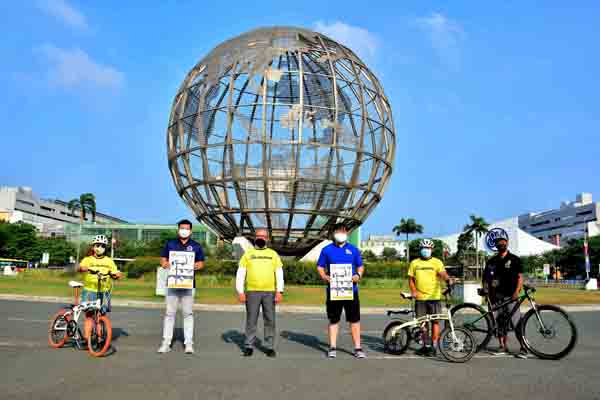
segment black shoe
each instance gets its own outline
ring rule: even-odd
[[[415,351],[415,354],[419,356],[423,356],[425,357],[429,356],[430,352],[430,348],[425,346],[424,346],[419,349]]]
[[[242,353],[244,357],[249,357],[253,355],[253,351],[255,351],[251,348],[245,348]]]
[[[275,350],[271,349],[267,350],[266,349],[265,353],[267,357],[274,358],[276,357],[276,353]]]

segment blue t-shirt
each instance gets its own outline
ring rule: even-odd
[[[342,247],[332,243],[322,249],[317,264],[317,266],[325,269],[326,273],[330,274],[330,264],[352,264],[352,274],[354,275],[358,274],[357,269],[363,266],[363,264],[360,252],[356,247],[346,242]],[[358,293],[358,285],[354,282],[353,287],[354,293]]]
[[[169,259],[169,251],[180,251],[195,252],[195,262],[204,261],[205,258],[203,250],[200,244],[191,239],[184,245],[179,239],[173,239],[167,241],[164,248],[160,251],[160,256]],[[194,288],[195,286],[195,279],[194,280]],[[195,272],[193,277],[195,278]]]

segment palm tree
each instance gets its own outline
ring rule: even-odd
[[[475,234],[476,261],[477,280],[479,278],[479,266],[478,247],[480,235],[482,235],[488,232],[489,225],[483,217],[479,217],[473,214],[470,217],[471,223],[464,226],[464,232],[468,234]]]
[[[402,218],[399,225],[393,226],[393,232],[399,237],[401,233],[406,235],[406,260],[408,264],[410,260],[409,253],[409,249],[408,236],[411,234],[415,234],[417,233],[422,234],[424,229],[422,225],[416,223],[415,218],[410,218],[406,219]]]
[[[96,202],[94,194],[90,193],[85,193],[80,195],[80,197],[72,200],[68,202],[67,207],[73,215],[77,209],[79,212],[80,222],[83,223],[88,212],[92,215],[92,223],[95,223],[96,213]]]
[[[84,193],[78,198],[70,200],[67,205],[68,210],[74,215],[75,211],[79,210],[80,225],[79,230],[79,236],[78,241],[80,242],[81,238],[81,234],[83,222],[85,219],[87,211],[91,214],[92,218],[92,223],[95,223],[96,213],[96,202],[94,194],[90,193]],[[77,262],[79,262],[80,252],[81,243],[78,243],[77,250]]]

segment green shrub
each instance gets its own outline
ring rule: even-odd
[[[133,261],[126,263],[124,267],[124,272],[126,272],[128,278],[138,278],[147,273],[156,271],[156,268],[160,266],[160,257],[153,257],[147,256],[145,257],[138,257]]]

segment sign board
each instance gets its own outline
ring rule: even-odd
[[[549,276],[550,274],[550,264],[544,264],[543,267],[543,273],[545,276]]]
[[[50,254],[47,252],[42,253],[41,264],[49,264],[49,260]]]
[[[487,248],[491,251],[497,251],[495,243],[496,239],[502,237],[502,238],[506,238],[508,240],[509,237],[507,233],[504,229],[497,227],[488,231],[486,235],[485,240]]]
[[[353,300],[353,295],[352,268],[352,264],[330,264],[330,300],[334,301],[339,300]]]
[[[167,288],[178,289],[192,289],[194,282],[194,268],[195,254],[194,252],[180,251],[169,251],[169,261],[170,267],[168,271],[167,284]]]

